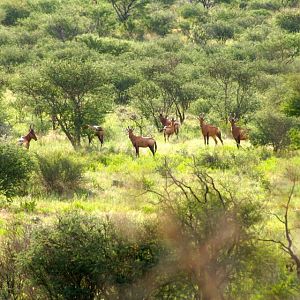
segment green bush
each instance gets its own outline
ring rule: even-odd
[[[60,152],[54,152],[52,153],[46,155],[48,156],[38,156],[39,167],[42,179],[44,186],[48,192],[55,192],[61,194],[65,192],[72,191],[78,187],[82,180],[83,167],[82,164],[67,156],[67,155]]]
[[[22,148],[8,144],[0,144],[0,194],[4,195],[7,199],[17,195],[21,195],[25,193],[27,189],[27,183],[30,175],[34,167],[34,164],[29,154]]]
[[[283,29],[287,30],[288,32],[295,33],[300,31],[300,14],[299,12],[293,13],[295,12],[289,12],[279,16],[277,20],[278,25]]]
[[[291,144],[291,139],[289,133],[291,129],[295,128],[296,124],[295,119],[286,116],[281,113],[268,111],[262,111],[257,114],[254,123],[255,128],[250,132],[250,139],[253,145],[268,145],[272,146],[275,152],[283,149],[287,147]]]
[[[160,11],[152,11],[151,15],[147,21],[147,26],[150,31],[162,36],[164,36],[170,32],[174,24],[175,19],[173,13],[169,11],[162,11],[158,10]]]
[[[160,248],[155,237],[150,229],[138,230],[139,234],[136,238],[131,238],[132,232],[118,232],[115,225],[106,218],[98,218],[73,212],[67,215],[60,216],[58,222],[54,225],[40,229],[34,234],[30,247],[21,257],[22,263],[35,285],[39,287],[52,298],[59,299],[95,299],[96,294],[98,299],[142,299],[133,294],[137,290],[129,286],[142,277],[145,272],[157,264]],[[122,220],[122,231],[127,226]]]
[[[25,1],[7,1],[7,2],[1,5],[1,6],[4,10],[5,14],[5,16],[2,22],[3,25],[9,26],[16,25],[19,20],[25,18],[27,18],[30,14],[28,7],[26,7]]]
[[[223,40],[224,41],[228,39],[232,39],[234,36],[234,28],[226,22],[223,22],[219,21],[212,24],[208,24],[205,26],[206,30],[206,33],[213,39]]]

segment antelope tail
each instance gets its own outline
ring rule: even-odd
[[[157,144],[155,140],[154,147],[154,153],[158,152],[157,151]]]

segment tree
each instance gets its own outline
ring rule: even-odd
[[[179,291],[184,286],[184,294],[190,293],[189,299],[203,299],[208,300],[227,299],[235,299],[235,292],[240,296],[245,286],[243,274],[251,280],[258,281],[256,270],[251,269],[255,260],[259,258],[256,254],[258,250],[255,243],[255,228],[262,220],[258,201],[254,199],[257,195],[250,195],[246,197],[240,197],[235,187],[230,184],[214,177],[201,168],[201,163],[195,159],[191,167],[188,179],[182,179],[171,168],[168,162],[160,169],[164,182],[161,189],[148,187],[148,191],[158,196],[163,216],[161,220],[162,234],[173,251],[173,255],[168,256],[169,261],[165,263],[166,272],[162,272],[160,284],[157,288],[161,299],[166,298],[175,299],[177,286]],[[260,267],[266,266],[262,259]],[[243,277],[242,281],[238,283],[239,276]]]
[[[104,76],[104,71],[100,70],[100,66],[89,60],[81,60],[77,58],[58,61],[45,61],[37,71],[28,69],[18,82],[16,88],[17,91],[32,101],[41,103],[44,110],[51,117],[55,116],[57,122],[75,149],[81,148],[81,138],[84,134],[84,126],[87,124],[98,124],[110,107],[114,93],[111,87],[106,82]]]
[[[253,122],[255,127],[250,133],[250,137],[251,141],[254,145],[271,145],[276,152],[285,148],[289,146],[291,142],[291,139],[289,134],[291,129],[296,126],[296,121],[290,117],[286,117],[283,113],[277,112],[268,111],[262,111],[256,114],[255,118]]]
[[[299,85],[300,75],[294,75],[289,78],[288,86],[289,84],[291,91],[287,96],[287,99],[284,104],[284,110],[287,115],[291,116],[300,117],[300,87]]]
[[[126,22],[135,10],[144,5],[147,2],[144,0],[108,0],[112,5],[117,15],[120,22],[125,23],[127,23]]]
[[[271,215],[275,217],[277,221],[279,221],[283,227],[281,230],[281,238],[273,238],[267,237],[259,240],[265,242],[270,242],[278,245],[281,250],[291,258],[292,264],[288,264],[290,272],[294,272],[295,270],[299,282],[300,278],[300,257],[296,247],[292,233],[298,226],[294,227],[290,225],[291,221],[290,212],[291,214],[291,203],[295,195],[296,186],[300,179],[299,168],[287,167],[285,170],[284,179],[289,187],[289,191],[287,197],[286,204],[282,206],[284,207],[284,212],[282,217],[280,214],[274,213],[272,211]]]
[[[158,86],[152,81],[147,80],[143,80],[136,84],[130,89],[129,94],[133,100],[132,99],[132,104],[137,107],[143,116],[147,119],[153,121],[157,129],[161,128],[161,125],[158,120],[158,115],[161,109],[162,109],[161,92]]]
[[[218,54],[214,57],[213,56],[208,66],[208,71],[210,76],[214,81],[218,89],[218,93],[214,97],[220,98],[210,101],[213,109],[217,111],[222,120],[227,121],[230,113],[234,113],[239,117],[243,117],[245,114],[253,112],[258,106],[258,101],[254,94],[257,72],[254,64],[244,61],[240,61],[233,59],[225,54],[222,55]]]

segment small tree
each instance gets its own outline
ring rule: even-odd
[[[294,75],[296,76],[291,77],[289,81],[289,84],[291,88],[291,92],[287,97],[287,99],[285,103],[284,104],[284,110],[287,115],[291,116],[300,117],[300,88],[299,84],[300,76]]]
[[[246,268],[255,256],[256,247],[253,242],[255,226],[260,223],[261,217],[258,202],[253,199],[253,195],[249,195],[250,198],[238,196],[237,189],[228,183],[213,177],[200,167],[201,163],[195,159],[191,168],[191,172],[187,178],[181,178],[172,171],[167,161],[161,170],[164,181],[160,190],[149,187],[148,190],[158,196],[164,217],[161,218],[163,234],[172,250],[173,254],[169,256],[169,265],[166,261],[166,272],[161,275],[161,279],[157,289],[161,299],[174,299],[178,289],[184,288],[185,294],[190,295],[189,299],[203,299],[208,300],[235,299],[234,292],[230,294],[230,285],[234,285],[235,289],[238,288],[237,279],[237,274],[243,274],[253,278],[257,276],[254,271],[247,273]]]
[[[287,117],[279,112],[263,111],[257,114],[254,123],[255,128],[250,132],[250,136],[251,142],[255,145],[271,145],[276,152],[285,148],[290,145],[291,140],[289,134],[290,130],[296,125],[295,120],[289,117]]]
[[[103,74],[103,70],[100,70],[100,66],[91,61],[75,58],[58,61],[44,62],[40,68],[36,71],[30,70],[24,75],[18,83],[16,90],[21,93],[31,101],[40,102],[45,112],[51,117],[55,116],[57,122],[75,149],[81,148],[81,138],[84,134],[84,126],[87,124],[98,124],[102,119],[110,106],[113,95],[113,90],[105,81]]]

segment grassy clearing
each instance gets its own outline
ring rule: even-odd
[[[110,114],[107,119],[104,128],[108,128],[105,143],[101,150],[96,140],[91,147],[85,147],[79,152],[75,152],[64,136],[58,132],[51,132],[44,136],[39,135],[37,142],[33,141],[29,150],[33,157],[37,155],[45,157],[54,152],[61,152],[79,162],[84,166],[83,184],[72,193],[62,195],[46,194],[40,185],[39,178],[33,177],[31,185],[32,195],[15,199],[12,204],[2,203],[1,216],[6,220],[12,217],[30,221],[38,219],[51,220],[58,212],[77,209],[96,214],[130,214],[133,218],[154,214],[157,210],[155,194],[145,193],[145,188],[149,186],[156,187],[162,186],[162,179],[160,172],[165,160],[168,160],[177,176],[188,182],[193,156],[197,159],[199,166],[217,178],[221,186],[229,182],[236,188],[236,193],[246,196],[251,195],[268,204],[261,209],[276,209],[280,212],[285,199],[278,199],[278,195],[288,192],[290,184],[284,176],[285,169],[291,166],[295,168],[300,168],[300,158],[296,155],[284,155],[276,157],[270,150],[266,149],[253,148],[248,142],[243,143],[243,149],[237,150],[234,141],[229,138],[224,138],[224,146],[219,145],[215,146],[213,140],[209,146],[205,146],[197,122],[191,118],[182,126],[179,138],[173,137],[165,144],[162,133],[154,132],[158,145],[158,151],[154,159],[148,149],[141,149],[140,158],[135,158],[134,150],[128,137],[115,114]],[[297,186],[293,207],[294,212],[300,210],[300,188]],[[271,217],[269,226],[279,229],[280,227]],[[265,202],[266,196],[271,191],[272,196]],[[4,227],[5,221],[0,223],[0,228]],[[276,189],[281,189],[277,194]]]

